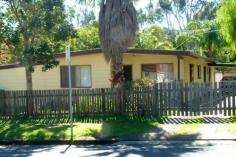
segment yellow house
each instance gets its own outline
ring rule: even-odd
[[[123,62],[124,60],[124,73],[127,81],[145,78],[155,79],[159,82],[177,80],[182,80],[185,82],[214,82],[214,67],[209,65],[214,63],[214,61],[197,55],[189,51],[165,50],[130,49],[124,54]],[[106,62],[101,49],[94,49],[92,50],[87,50],[72,52],[71,56],[72,72],[72,86],[75,88],[103,88],[110,87],[111,85],[109,80],[111,76],[111,64]],[[41,65],[35,66],[35,71],[32,75],[33,83],[33,90],[54,89],[68,88],[67,77],[67,68],[65,58],[65,54],[62,53],[57,55],[57,59],[60,63],[57,67],[46,72],[42,72]],[[25,70],[23,66],[14,64],[15,65],[0,65],[0,89],[11,90],[26,90],[26,85]]]

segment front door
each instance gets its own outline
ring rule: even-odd
[[[129,82],[133,80],[132,77],[132,66],[130,65],[124,65],[123,70],[124,70],[124,74],[125,82]]]

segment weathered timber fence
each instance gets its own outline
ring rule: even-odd
[[[122,90],[124,93],[124,98],[119,98],[116,89],[107,88],[99,89],[74,89],[72,93],[73,101],[73,113],[78,116],[91,115],[115,115],[119,114],[130,115],[154,115],[162,117],[165,116],[192,116],[213,115],[236,116],[236,82],[225,82],[209,84],[201,83],[202,84],[195,83],[171,82],[169,83],[160,83],[156,84],[152,87],[132,88]],[[68,90],[35,90],[33,91],[0,91],[0,117],[34,116],[37,117],[67,117],[69,113],[69,103]],[[122,104],[118,103],[117,99],[122,99]]]

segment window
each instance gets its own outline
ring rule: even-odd
[[[201,67],[202,66],[198,65],[198,79],[201,79]]]
[[[210,83],[211,81],[211,68],[209,67],[208,69],[209,81]]]
[[[129,82],[133,80],[132,77],[132,65],[124,65],[123,68],[124,74],[125,82]]]
[[[154,80],[157,80],[159,82],[165,82],[172,81],[174,79],[173,72],[173,64],[148,64],[150,65],[146,64],[148,65],[142,65],[142,78],[146,78]]]
[[[91,66],[87,65],[83,65],[79,66],[71,66],[71,74],[72,84],[72,88],[87,88],[92,86],[91,75]],[[61,78],[61,88],[68,88],[68,66],[61,66],[60,72]]]
[[[142,78],[147,78],[155,80],[157,79],[156,65],[154,64],[150,65],[142,65]]]
[[[206,78],[207,72],[206,67],[204,67],[204,82],[206,82]]]
[[[189,67],[190,73],[189,72],[190,75],[190,82],[194,82],[194,65],[192,64],[190,64],[190,69]]]

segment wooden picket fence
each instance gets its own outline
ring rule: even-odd
[[[93,115],[91,116],[100,115],[116,115],[120,114],[124,115],[147,116],[158,116],[162,117],[167,116],[193,116],[212,115],[216,116],[220,115],[227,116],[236,116],[236,104],[235,100],[236,92],[236,82],[225,82],[209,84],[201,83],[191,83],[191,84],[180,82],[171,82],[167,83],[158,83],[151,87],[139,87],[123,89],[123,93],[122,101],[116,101],[121,98],[116,89],[109,88],[97,89],[74,89],[72,93],[73,114],[80,116]],[[35,90],[33,91],[0,91],[0,117],[15,117],[24,116],[47,117],[68,117],[69,113],[69,90]]]

